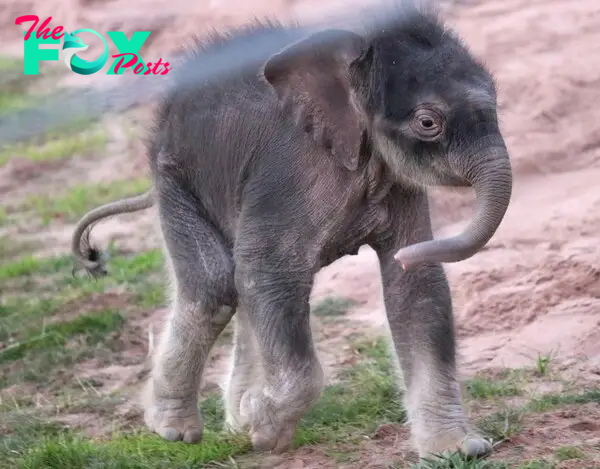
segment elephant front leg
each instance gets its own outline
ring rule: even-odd
[[[394,255],[400,247],[433,238],[425,194],[416,194],[415,200],[410,201],[410,196],[405,197],[411,204],[411,210],[405,212],[405,217],[394,225],[403,227],[401,232],[374,247],[378,255],[382,274],[384,301],[394,347],[397,354],[405,386],[405,405],[413,439],[420,456],[427,457],[437,453],[460,450],[464,454],[471,457],[480,457],[489,453],[492,448],[491,443],[478,434],[469,423],[463,408],[456,368],[456,348],[451,297],[446,275],[441,264],[423,264],[405,272],[394,259]]]
[[[406,388],[405,393],[405,404],[413,438],[420,457],[426,457],[438,453],[459,450],[469,457],[480,457],[492,451],[491,444],[474,431],[468,421],[462,406],[460,389],[456,371],[455,358],[456,350],[453,326],[451,300],[445,273],[440,265],[423,266],[409,273],[402,272],[396,263],[384,258],[383,275],[385,304],[394,347],[397,353]]]

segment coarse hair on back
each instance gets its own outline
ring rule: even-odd
[[[190,84],[194,77],[198,77],[199,83],[205,85],[214,81],[218,82],[234,77],[256,76],[262,63],[275,53],[292,42],[301,38],[305,35],[305,28],[294,22],[284,23],[278,20],[269,18],[261,19],[255,18],[245,24],[221,29],[213,27],[203,37],[192,36],[185,45],[179,62],[173,71],[173,83],[174,87]]]
[[[157,145],[160,140],[157,135],[163,131],[174,102],[189,99],[201,89],[229,87],[247,80],[256,80],[262,64],[268,57],[295,40],[303,36],[302,28],[296,23],[285,24],[280,21],[272,19],[255,19],[244,24],[227,28],[213,27],[201,37],[194,35],[190,36],[180,50],[169,74],[166,86],[160,94],[154,109],[153,123],[149,127],[144,139],[150,158],[161,150]]]

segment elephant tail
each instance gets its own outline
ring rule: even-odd
[[[106,275],[105,262],[99,250],[91,245],[89,239],[91,231],[95,223],[101,220],[108,217],[125,213],[130,213],[149,208],[155,204],[155,194],[153,186],[146,192],[142,194],[110,203],[93,209],[83,216],[76,226],[72,238],[71,251],[75,258],[75,266],[73,270],[73,274],[78,270],[83,268],[90,274],[95,277]]]

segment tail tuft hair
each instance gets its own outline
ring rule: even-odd
[[[106,267],[106,258],[98,248],[91,245],[89,239],[92,226],[88,226],[81,238],[80,249],[81,256],[76,257],[76,264],[73,269],[73,275],[75,275],[78,270],[85,270],[87,274],[95,278],[99,278],[108,274]]]
[[[76,227],[72,236],[71,251],[75,259],[75,265],[72,272],[74,277],[78,270],[84,270],[90,275],[95,278],[108,275],[108,273],[105,267],[106,261],[106,257],[98,248],[91,246],[89,239],[91,231],[95,223],[108,217],[124,213],[130,213],[149,208],[153,206],[155,201],[153,186],[143,194],[113,202],[96,208],[87,213],[79,222]]]

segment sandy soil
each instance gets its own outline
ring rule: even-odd
[[[600,228],[600,47],[600,2],[596,0],[458,0],[450,5],[449,21],[461,33],[474,52],[483,58],[496,77],[499,89],[501,125],[512,157],[515,172],[514,195],[507,216],[486,250],[469,260],[446,266],[454,298],[462,371],[466,374],[489,367],[531,365],[539,354],[552,354],[566,372],[588,381],[600,381],[600,251],[597,247]],[[316,7],[328,9],[340,4],[313,0],[203,1],[172,0],[166,3],[156,0],[61,0],[38,2],[3,0],[1,9],[2,41],[8,51],[19,53],[21,29],[13,24],[19,14],[52,12],[52,16],[70,28],[90,27],[99,30],[153,30],[148,54],[167,54],[177,49],[191,32],[201,35],[209,27],[242,23],[252,12],[286,18],[295,16],[313,21],[323,13]],[[314,302],[330,294],[357,300],[343,327],[378,330],[386,325],[375,253],[365,246],[357,256],[343,258],[318,274],[312,298]],[[436,190],[432,195],[436,229],[440,234],[458,231],[473,209],[472,194]],[[153,244],[155,239],[147,236],[153,214],[146,214],[99,225],[93,235],[100,244],[116,238],[134,249]],[[342,325],[314,323],[320,338],[320,352],[329,371],[335,369],[336,364],[348,359],[338,329]],[[114,154],[97,161],[96,178],[118,161],[124,172],[144,171],[142,148],[129,151],[137,157],[133,164]],[[215,351],[208,379],[219,381],[228,346]],[[60,249],[68,244],[71,226],[48,234]],[[54,185],[77,169],[69,163],[54,174]],[[14,168],[2,168],[0,176],[5,182],[14,176]],[[121,372],[114,368],[97,372],[117,376]],[[88,81],[93,85],[105,79],[99,74]],[[140,368],[125,368],[125,374],[137,374]],[[30,178],[29,184],[40,184],[40,178]],[[27,192],[27,187],[22,185],[14,191]],[[161,310],[151,317],[161,318]],[[69,81],[80,78],[70,74]]]

